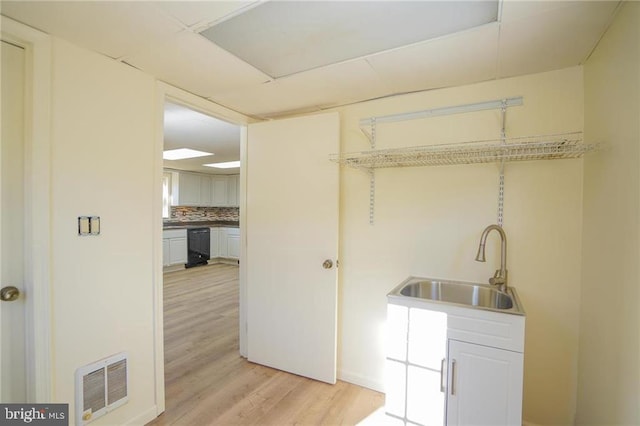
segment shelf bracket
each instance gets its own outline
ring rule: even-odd
[[[367,122],[364,126],[361,121],[359,128],[362,132],[369,141],[370,145],[370,149],[375,149],[376,143],[376,131],[377,117],[372,117],[368,119],[367,118]]]

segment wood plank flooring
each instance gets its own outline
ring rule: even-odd
[[[355,425],[380,408],[384,402],[383,394],[340,381],[335,385],[330,385],[248,362],[238,354],[238,266],[219,264],[166,273],[164,279],[165,364],[166,412],[148,425]]]

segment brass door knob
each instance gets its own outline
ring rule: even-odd
[[[329,259],[328,259],[324,261],[322,265],[324,269],[331,269],[333,266],[333,262]]]
[[[3,287],[0,291],[0,300],[9,302],[18,299],[20,293],[19,289],[13,286],[6,286],[8,287]]]

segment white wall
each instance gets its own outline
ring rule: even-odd
[[[74,423],[74,372],[79,367],[122,351],[129,352],[129,403],[95,422],[101,424],[144,423],[155,416],[152,266],[154,224],[160,224],[160,212],[153,209],[154,173],[156,86],[153,78],[125,65],[54,38],[52,73],[51,181],[52,199],[52,277],[53,393],[56,402],[70,402],[70,424]],[[101,217],[101,235],[97,237],[78,237],[77,217],[81,215],[97,215]]]
[[[490,238],[485,265],[474,261],[480,235],[484,227],[496,221],[498,186],[498,165],[489,164],[377,170],[376,175],[375,226],[368,225],[369,178],[364,172],[344,168],[341,175],[339,372],[343,379],[380,389],[382,385],[384,349],[383,333],[386,311],[386,294],[409,275],[487,282],[499,265],[499,243],[496,235]],[[579,314],[582,210],[582,160],[557,160],[506,164],[505,227],[508,238],[508,264],[510,284],[517,288],[527,313],[525,361],[524,419],[537,424],[569,424],[574,422]],[[583,78],[581,66],[559,71],[388,98],[341,108],[342,152],[368,150],[368,142],[358,128],[358,120],[368,117],[519,96],[524,96],[524,106],[509,108],[507,114],[507,136],[516,136],[583,131]],[[500,136],[500,114],[498,110],[378,125],[378,148],[383,148],[495,138]]]
[[[577,424],[640,424],[640,320],[638,311],[640,279],[640,24],[640,3],[628,2],[623,6],[616,19],[585,65],[585,135],[588,141],[601,141],[609,144],[609,150],[585,160],[584,183],[584,207],[582,293]]]

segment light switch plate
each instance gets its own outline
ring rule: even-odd
[[[101,230],[100,217],[98,216],[78,216],[78,236],[96,236],[100,234]]]
[[[99,235],[100,233],[101,226],[100,225],[100,217],[98,216],[93,216],[89,218],[89,230],[91,235]]]
[[[83,236],[89,235],[90,231],[90,224],[89,217],[87,216],[81,216],[79,217],[78,218],[78,235]]]

